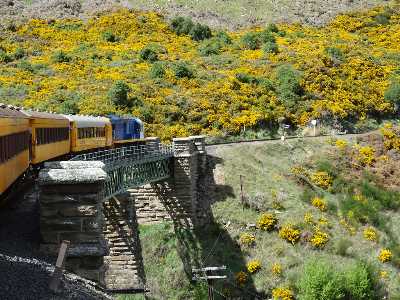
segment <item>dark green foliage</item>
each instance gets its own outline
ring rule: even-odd
[[[261,44],[259,39],[259,35],[257,33],[253,32],[248,32],[241,38],[241,42],[244,48],[248,49],[253,50],[259,49]]]
[[[26,54],[25,50],[24,50],[21,48],[17,48],[13,54],[14,59],[18,60],[26,56]]]
[[[130,105],[129,101],[128,100],[128,94],[130,91],[130,87],[123,81],[116,81],[111,88],[108,93],[108,97],[116,106],[123,107],[129,107]]]
[[[400,82],[398,81],[393,81],[386,91],[384,95],[385,100],[395,105],[397,110],[399,109],[400,103]]]
[[[258,38],[261,44],[262,43],[268,43],[266,42],[275,43],[276,41],[275,36],[269,31],[267,30],[261,31],[263,32],[258,33]]]
[[[142,105],[139,110],[143,121],[147,123],[152,123],[154,122],[154,118],[155,114],[154,107],[146,104]]]
[[[395,210],[400,207],[400,193],[395,191],[390,191],[378,186],[373,184],[366,180],[362,182],[361,191],[364,196],[372,201],[376,202],[379,206],[385,209],[390,209]]]
[[[336,62],[343,62],[345,58],[343,53],[339,48],[331,47],[327,47],[329,48],[325,48],[325,52],[330,58]]]
[[[174,67],[175,76],[178,78],[185,78],[183,77],[189,78],[193,78],[194,76],[193,72],[186,62],[178,62]]]
[[[276,24],[272,23],[270,23],[269,25],[268,23],[266,30],[270,32],[278,33],[279,31],[279,29]]]
[[[258,84],[258,82],[259,82],[257,78],[249,74],[243,73],[240,73],[236,74],[236,79],[241,82],[244,83],[254,84]]]
[[[205,56],[216,55],[220,54],[220,53],[222,46],[219,40],[217,39],[208,39],[210,40],[203,41],[200,45],[198,49],[200,55]]]
[[[63,51],[56,51],[52,56],[52,58],[53,62],[58,63],[66,63],[71,61],[71,57]]]
[[[211,38],[212,34],[210,29],[207,25],[203,25],[198,23],[194,25],[189,34],[190,34],[191,38],[196,41],[200,41],[206,39]]]
[[[268,54],[269,53],[274,53],[274,54],[278,53],[278,45],[274,42],[266,42],[263,47],[263,51]]]
[[[150,46],[145,46],[140,52],[140,59],[144,60],[145,61],[154,62],[158,60],[158,56],[156,51]]]
[[[279,98],[285,106],[289,108],[293,108],[301,98],[303,90],[300,84],[300,73],[294,69],[291,65],[283,65],[278,67],[276,71],[276,90],[278,94]]]
[[[117,42],[119,39],[112,31],[108,30],[102,33],[102,37],[105,41],[110,42]]]
[[[7,63],[13,61],[12,57],[5,52],[5,51],[0,48],[0,63]]]
[[[379,291],[376,275],[372,268],[363,262],[357,262],[345,268],[339,268],[332,262],[328,262],[324,260],[316,260],[316,259],[306,263],[304,271],[297,283],[297,287],[299,291],[298,296],[298,300],[337,300],[341,299],[346,300],[368,300],[379,299],[378,293]]]
[[[384,25],[388,25],[390,22],[390,20],[392,13],[390,10],[387,9],[382,13],[377,14],[374,18],[374,20],[377,24]]]
[[[21,69],[32,73],[34,72],[34,68],[30,62],[24,59],[24,60],[19,61],[17,65],[17,67]]]
[[[192,39],[196,41],[200,41],[206,39],[211,38],[212,34],[210,29],[207,25],[203,25],[199,23],[193,23],[193,21],[189,18],[181,17],[177,17],[172,20],[170,25],[172,30],[178,35],[190,35]]]
[[[226,45],[232,44],[232,40],[229,35],[225,32],[223,31],[219,31],[215,36],[220,42]]]
[[[339,238],[341,239],[337,240],[334,246],[334,250],[335,254],[342,256],[346,256],[347,254],[347,249],[353,245],[351,244],[353,244],[351,240],[343,238]]]
[[[157,62],[153,64],[150,69],[149,74],[151,78],[162,78],[165,76],[166,70],[165,72],[165,67],[164,63],[158,62]]]

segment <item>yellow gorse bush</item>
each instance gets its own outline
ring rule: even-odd
[[[313,206],[317,208],[322,211],[325,211],[327,207],[327,205],[325,201],[321,198],[318,197],[314,197],[311,202]]]
[[[258,272],[261,268],[261,262],[258,260],[255,260],[248,262],[246,266],[249,273],[253,274],[254,273]]]
[[[248,276],[245,272],[241,271],[237,273],[236,272],[235,277],[236,283],[240,286],[244,286],[247,281],[247,276]]]
[[[365,147],[360,147],[358,150],[358,156],[357,158],[360,163],[365,166],[370,166],[374,163],[375,159],[375,150],[370,146],[363,146]]]
[[[321,231],[318,227],[314,232],[310,240],[310,241],[314,248],[316,248],[320,249],[324,248],[326,244],[329,240],[329,235],[325,232]]]
[[[396,150],[400,150],[400,135],[399,131],[395,129],[391,123],[386,123],[384,127],[380,130],[384,138],[384,145],[387,151],[388,150],[394,149]]]
[[[389,262],[392,258],[392,252],[388,249],[382,249],[379,254],[378,259],[383,263]]]
[[[369,11],[338,16],[328,25],[318,28],[303,26],[299,24],[279,24],[279,29],[287,35],[275,37],[279,53],[265,55],[260,49],[250,50],[236,47],[245,33],[263,30],[255,28],[229,33],[234,45],[222,47],[220,56],[202,57],[198,51],[200,43],[185,35],[179,36],[173,33],[164,17],[156,13],[121,10],[95,17],[87,21],[77,20],[56,20],[52,22],[41,20],[30,20],[18,27],[16,31],[7,30],[3,33],[0,46],[10,57],[18,47],[28,53],[23,60],[7,63],[1,61],[0,84],[8,98],[1,101],[63,113],[64,101],[76,102],[77,110],[83,114],[127,113],[136,115],[145,121],[147,134],[158,136],[165,140],[175,136],[194,134],[220,135],[225,133],[236,134],[245,128],[256,127],[260,124],[286,117],[296,124],[305,125],[310,119],[331,116],[339,119],[354,116],[361,120],[370,114],[381,114],[393,111],[393,105],[384,99],[384,93],[398,64],[394,54],[400,52],[400,19],[398,11],[394,13],[388,25],[371,25],[371,19],[383,8],[375,8]],[[276,91],[267,84],[258,84],[264,80],[274,81],[276,68],[283,64],[292,64],[294,68],[302,72],[301,87],[306,95],[313,95],[309,105],[295,107],[296,112],[290,112]],[[107,97],[108,91],[116,80],[125,80],[131,89],[128,99],[136,99],[138,104],[128,108],[116,108]],[[148,74],[153,64],[139,59],[140,50],[151,44],[157,48],[158,59],[167,65],[165,75],[162,79],[154,79]],[[176,61],[187,61],[196,75],[192,78],[175,78],[173,69]],[[329,47],[339,49],[345,58],[335,64],[325,50]],[[241,82],[236,79],[238,73],[249,74],[259,81]],[[70,58],[65,61],[54,61],[53,56],[61,50]],[[106,31],[115,35],[115,42],[103,38]],[[265,63],[266,57],[272,63]]]
[[[293,291],[289,288],[285,288],[279,287],[278,288],[274,288],[272,291],[272,296],[274,300],[295,300]]]
[[[263,213],[259,218],[256,225],[259,229],[269,231],[274,229],[278,222],[278,220],[274,214],[268,213]]]
[[[347,141],[340,139],[338,139],[337,141],[336,139],[335,146],[341,150],[344,150],[347,146],[348,145]]]
[[[255,241],[255,236],[253,234],[247,233],[242,233],[240,236],[239,241],[241,244],[248,247],[254,245]]]
[[[286,224],[283,226],[282,227],[279,232],[279,238],[280,236],[283,240],[284,239],[293,244],[295,244],[300,238],[301,231],[294,226],[295,225],[288,223],[290,224]]]
[[[327,172],[323,171],[318,171],[311,174],[311,181],[318,186],[324,189],[329,189],[327,188],[331,187],[333,179],[332,178]]]
[[[369,227],[364,229],[363,234],[364,238],[367,240],[376,242],[378,239],[378,235],[375,229],[371,227]]]
[[[277,263],[274,263],[271,268],[271,271],[273,275],[277,276],[281,276],[282,274],[282,268],[281,264]]]

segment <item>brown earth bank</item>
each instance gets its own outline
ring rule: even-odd
[[[363,10],[378,5],[387,4],[391,1],[375,0],[297,0],[293,1],[283,0],[200,0],[189,0],[185,1],[177,0],[59,0],[0,0],[0,23],[6,24],[11,22],[34,18],[54,19],[59,18],[79,18],[86,19],[91,15],[117,9],[121,7],[142,10],[154,10],[171,17],[179,15],[191,17],[195,20],[209,25],[216,28],[223,28],[233,30],[254,25],[260,25],[272,22],[299,22],[311,25],[320,26],[325,24],[338,14],[350,11]]]

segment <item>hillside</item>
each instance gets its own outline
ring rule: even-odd
[[[381,132],[347,139],[335,139],[325,138],[292,140],[287,142],[263,142],[225,146],[208,147],[210,166],[214,165],[215,186],[208,189],[212,202],[213,223],[208,227],[191,232],[166,224],[141,226],[140,231],[147,281],[151,291],[146,299],[206,299],[206,286],[199,284],[190,284],[191,274],[185,272],[195,265],[226,265],[228,278],[216,285],[216,299],[270,299],[272,295],[276,300],[307,299],[399,299],[400,295],[400,236],[397,229],[400,224],[399,153],[400,130],[387,125]],[[241,205],[239,175],[243,175],[245,206]],[[124,297],[119,299],[142,299],[141,296]]]
[[[146,122],[147,134],[159,136],[164,140],[191,134],[234,135],[244,131],[273,132],[281,121],[297,126],[306,125],[311,118],[318,118],[322,124],[357,131],[372,128],[383,119],[394,118],[399,108],[400,86],[399,82],[400,18],[398,7],[390,6],[339,16],[324,27],[319,28],[298,24],[281,23],[229,32],[210,31],[208,27],[182,18],[170,21],[155,13],[120,10],[87,20],[75,19],[31,20],[25,23],[10,23],[0,34],[0,97],[2,102],[57,112],[89,114],[128,113],[138,116]]]

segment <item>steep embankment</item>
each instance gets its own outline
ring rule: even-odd
[[[381,132],[355,137],[335,139],[326,138],[289,140],[285,142],[262,142],[224,146],[208,147],[209,165],[214,175],[206,191],[212,203],[212,225],[190,232],[165,224],[141,227],[142,246],[147,279],[151,291],[149,295],[155,299],[204,299],[207,290],[204,284],[190,284],[191,275],[190,271],[193,266],[210,266],[227,265],[228,280],[216,283],[216,297],[242,297],[246,299],[269,299],[273,295],[278,299],[322,299],[321,293],[325,293],[325,299],[397,299],[400,295],[399,261],[400,253],[398,228],[400,224],[399,155],[400,132],[388,126]],[[246,206],[241,205],[240,175],[243,176],[243,198]]]

